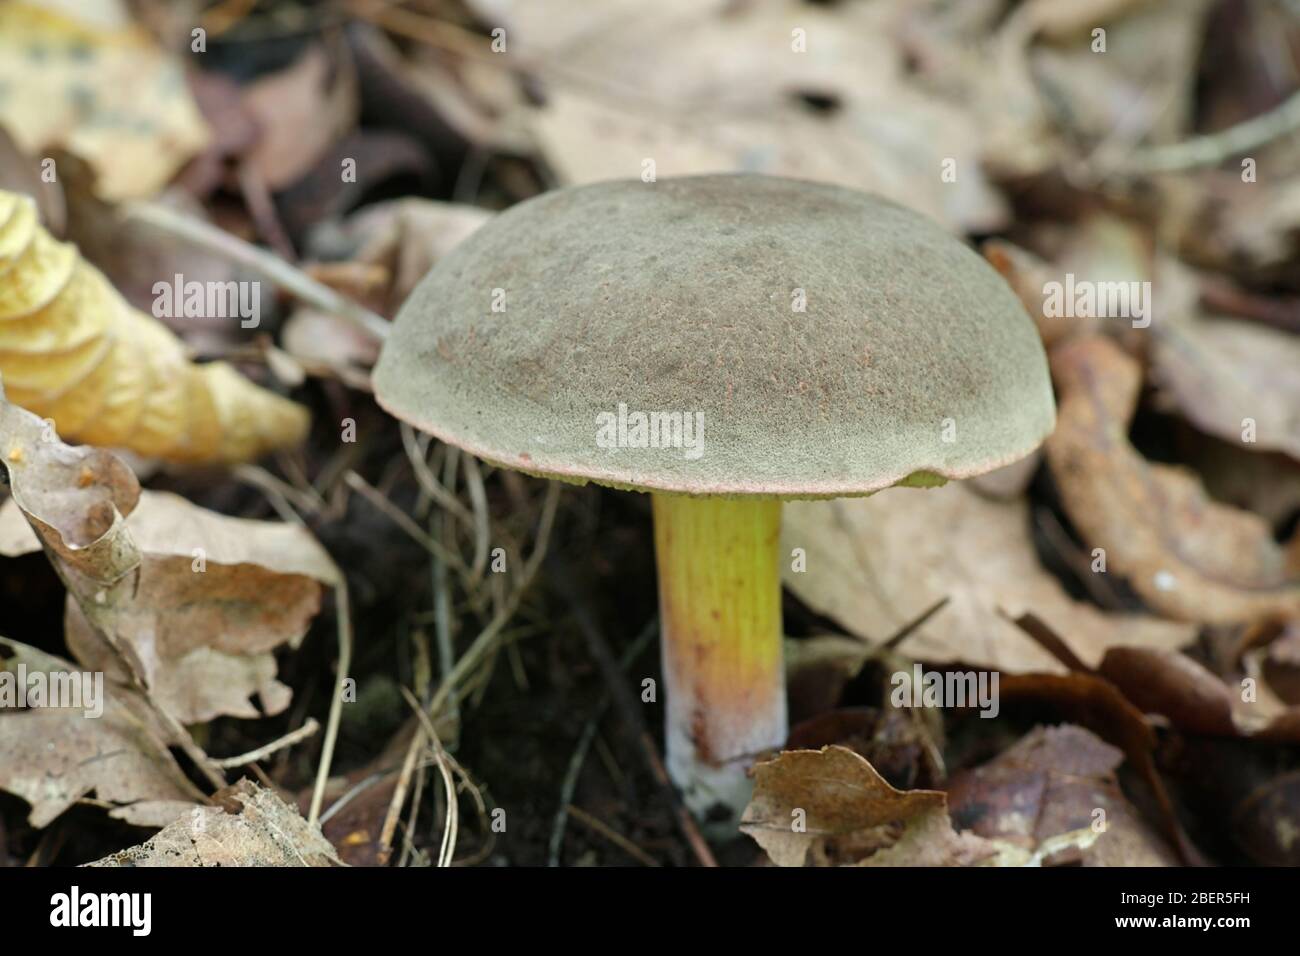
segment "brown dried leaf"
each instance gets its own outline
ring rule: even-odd
[[[279,190],[291,185],[312,169],[329,148],[357,124],[359,105],[355,72],[345,45],[340,43],[329,47],[314,45],[283,70],[258,79],[245,88],[242,105],[258,124],[260,137],[247,158],[269,189]]]
[[[219,715],[260,716],[248,698],[258,692],[266,712],[276,713],[288,705],[289,690],[275,681],[274,647],[297,644],[319,607],[321,584],[336,584],[339,573],[318,543],[301,527],[226,517],[200,509],[171,494],[141,493],[134,477],[118,458],[96,449],[66,447],[34,416],[0,400],[0,458],[9,470],[13,496],[0,509],[0,541],[9,557],[46,547],[69,589],[67,644],[81,663],[125,680],[116,654],[97,634],[106,632],[132,660],[157,702],[184,724],[205,721]],[[19,519],[26,518],[32,533],[21,535]]]
[[[1066,726],[1038,728],[989,763],[954,776],[949,792],[954,820],[986,838],[1005,840],[1027,848],[1037,846],[1055,835],[1094,827],[1104,821],[1095,841],[1055,858],[1058,863],[1079,861],[1086,866],[1173,866],[1179,862],[1174,854],[1141,819],[1120,789],[1115,775],[1124,755],[1082,728]]]
[[[1171,393],[1179,408],[1198,428],[1239,445],[1247,451],[1280,451],[1300,460],[1300,340],[1296,336],[1251,323],[1228,319],[1191,318],[1181,321],[1158,323],[1153,327],[1153,378]],[[1247,422],[1253,423],[1253,434],[1246,438]]]
[[[1214,736],[1248,736],[1270,740],[1300,742],[1300,707],[1286,707],[1267,697],[1248,693],[1245,685],[1235,690],[1186,654],[1139,648],[1117,648],[1108,652],[1100,667],[1100,673],[1120,689],[1133,704],[1147,712],[1163,715],[1177,728],[1186,732]]]
[[[974,865],[992,861],[999,849],[987,841],[955,833],[948,820],[945,794],[927,790],[899,791],[890,786],[863,757],[845,748],[834,746],[817,751],[789,751],[756,765],[754,797],[743,813],[740,830],[755,839],[778,866],[804,866],[810,851],[832,863],[860,862],[874,852],[894,847],[887,865]]]
[[[880,642],[945,596],[950,603],[903,642],[898,650],[914,659],[945,663],[955,662],[1012,672],[1064,672],[1064,666],[1011,622],[1027,610],[1047,621],[1086,666],[1096,666],[1109,646],[1129,644],[1177,649],[1192,641],[1193,629],[1139,615],[1108,614],[1070,598],[1056,579],[1039,565],[1030,536],[1027,506],[1022,502],[992,502],[955,483],[936,489],[888,489],[869,498],[787,503],[782,547],[806,549],[807,571],[785,573],[785,583],[801,600],[863,639]]]
[[[104,682],[101,716],[89,716],[85,708],[33,708],[19,711],[0,705],[0,787],[31,803],[29,823],[41,829],[75,803],[93,793],[96,799],[110,805],[110,815],[138,826],[163,826],[203,799],[201,794],[190,784],[148,719],[138,716],[129,704],[128,694]],[[25,645],[0,638],[0,670],[18,676],[20,665],[28,676],[37,672],[49,675],[79,670],[75,665]]]
[[[1058,426],[1044,446],[1070,520],[1090,546],[1105,549],[1108,572],[1124,574],[1148,604],[1170,618],[1209,623],[1228,623],[1300,615],[1300,581],[1289,575],[1284,551],[1274,542],[1268,525],[1256,516],[1209,500],[1198,480],[1186,470],[1146,462],[1127,441],[1127,430],[1136,406],[1141,380],[1139,365],[1108,340],[1097,336],[1067,342],[1052,351],[1051,364],[1058,395]]]
[[[559,64],[562,82],[546,84],[546,104],[530,117],[544,156],[566,184],[640,175],[644,159],[652,157],[659,177],[731,170],[770,173],[855,186],[911,206],[958,230],[990,231],[1006,220],[1006,203],[984,178],[978,154],[982,132],[973,115],[910,82],[891,31],[899,13],[884,3],[831,11],[793,2],[737,5],[718,0],[664,0],[650,13],[633,0],[610,1],[593,20],[589,4],[567,0],[482,5],[508,29],[510,47],[545,83]],[[950,158],[958,164],[955,178],[936,175]],[[792,49],[797,29],[806,41],[801,53]]]
[[[214,795],[217,806],[197,807],[173,822],[143,844],[120,851],[88,865],[98,867],[324,867],[341,865],[333,847],[324,839],[318,827],[309,824],[298,812],[270,791],[246,779]]]
[[[1213,498],[1258,514],[1275,528],[1281,528],[1292,515],[1300,511],[1300,462],[1280,453],[1253,453],[1245,450],[1239,441],[1225,442],[1205,436],[1203,441],[1186,443],[1181,458],[1200,475]]]

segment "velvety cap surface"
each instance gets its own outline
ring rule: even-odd
[[[924,473],[961,479],[1027,455],[1053,429],[1054,406],[1045,356],[1036,329],[1005,282],[978,255],[930,221],[892,203],[844,188],[755,175],[716,175],[648,183],[620,180],[545,193],[497,215],[439,262],[401,309],[373,376],[378,400],[393,414],[484,459],[537,474],[665,491],[802,496],[866,493]]]

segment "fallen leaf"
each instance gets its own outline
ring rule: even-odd
[[[353,267],[354,274],[368,278],[365,287],[343,290],[380,313],[391,316],[435,263],[492,216],[489,211],[471,206],[409,198],[383,202],[368,206],[341,223],[327,222],[315,228],[309,244],[314,253],[333,261],[316,269],[317,277],[337,288],[329,276],[339,277],[342,266]],[[346,364],[367,369],[377,359],[379,343],[336,316],[308,308],[298,308],[288,320],[283,333],[284,346],[293,356],[334,366]],[[383,282],[375,283],[372,277],[376,271]]]
[[[754,796],[742,815],[741,831],[752,837],[778,866],[831,865],[918,866],[1038,865],[1042,857],[1008,843],[954,830],[948,815],[946,794],[929,790],[898,791],[887,783],[863,757],[843,747],[833,746],[817,750],[787,751],[754,766]],[[1071,833],[1063,843],[1090,842],[1091,836]]]
[[[109,815],[138,826],[163,826],[204,798],[186,778],[150,722],[131,709],[128,693],[106,681],[102,682],[102,714],[91,717],[87,708],[35,706],[21,711],[0,706],[0,788],[17,795],[31,804],[30,825],[41,829],[74,804],[91,795],[109,807]],[[0,670],[17,680],[19,674],[32,675],[86,674],[73,664],[23,644],[0,638]]]
[[[1058,834],[1093,828],[1098,837],[1087,847],[1077,847],[1055,859],[1060,863],[1078,861],[1087,866],[1176,866],[1179,860],[1144,822],[1121,791],[1114,773],[1123,760],[1123,753],[1081,728],[1066,725],[1038,728],[988,763],[954,776],[949,791],[953,820],[983,837],[1031,848]]]
[[[722,1],[674,0],[657,4],[652,14],[632,0],[608,3],[594,20],[587,4],[568,0],[481,5],[499,23],[506,23],[511,51],[544,84],[546,103],[531,114],[532,128],[549,164],[566,184],[641,175],[646,158],[654,159],[656,177],[727,171],[761,172],[857,187],[908,205],[960,231],[989,232],[1006,220],[1006,203],[985,179],[979,161],[980,127],[972,115],[911,82],[890,31],[899,11],[884,3],[851,10],[823,10],[792,2],[738,6]],[[946,163],[955,175],[943,176]]]
[[[1192,316],[1182,321],[1159,323],[1153,326],[1153,379],[1170,392],[1179,409],[1196,427],[1250,451],[1280,451],[1300,460],[1300,339],[1291,334],[1236,320]]]
[[[1177,4],[1154,4],[1140,0],[1079,4],[1039,1],[1032,15],[1045,42],[1036,43],[1029,52],[1033,78],[1050,113],[1069,136],[1104,151],[1128,152],[1136,141],[1167,142],[1187,134],[1193,118],[1197,58],[1202,48],[1205,18],[1211,6],[1210,0],[1185,0]],[[1098,55],[1093,29],[1105,26],[1104,55]]]
[[[945,777],[941,763],[942,741],[942,718],[936,719],[937,734],[931,732],[931,727],[920,715],[938,713],[917,708],[899,708],[845,707],[824,712],[792,726],[784,749],[789,751],[812,750],[834,745],[845,747],[866,759],[878,773],[892,785],[906,790],[941,785]]]
[[[260,135],[247,158],[268,188],[278,190],[290,186],[311,170],[329,148],[356,125],[359,107],[355,73],[345,43],[330,45],[314,44],[285,69],[256,79],[245,88],[242,103],[243,111],[257,122]]]
[[[1044,674],[1004,675],[1000,683],[1000,699],[1005,707],[1027,704],[1039,710],[1043,709],[1091,732],[1122,751],[1129,764],[1141,777],[1153,796],[1160,815],[1160,831],[1186,864],[1198,862],[1202,857],[1184,832],[1155,760],[1156,734],[1149,720],[1111,682],[1096,674],[1077,670],[1067,675]]]
[[[755,840],[778,866],[804,866],[814,845],[843,844],[823,851],[834,862],[857,862],[850,859],[838,859],[838,851],[865,852],[864,856],[902,841],[910,830],[920,831],[919,846],[927,848],[926,853],[917,852],[918,865],[975,865],[997,856],[997,848],[981,839],[956,834],[948,823],[945,794],[927,790],[898,791],[888,784],[862,756],[836,745],[817,751],[789,751],[754,766],[754,797],[743,813],[740,829]],[[882,832],[891,827],[901,827],[901,834]]]
[[[1295,267],[1300,257],[1300,178],[1282,176],[1269,184],[1243,183],[1240,170],[1200,170],[1194,175],[1160,177],[1157,181],[1159,194],[1156,204],[1160,211],[1159,229],[1187,260],[1208,270],[1223,272],[1257,288],[1275,285],[1293,292],[1300,288]]]
[[[1285,742],[1300,742],[1300,706],[1289,707],[1262,697],[1248,694],[1244,684],[1234,689],[1186,654],[1151,649],[1116,648],[1108,652],[1099,669],[1100,674],[1120,689],[1133,704],[1146,712],[1163,715],[1175,727],[1187,733],[1229,737],[1242,736]]]
[[[1300,462],[1280,453],[1262,453],[1246,451],[1240,441],[1225,442],[1198,434],[1202,441],[1190,442],[1182,450],[1182,459],[1197,471],[1213,498],[1260,515],[1276,530],[1282,530],[1291,516],[1300,512]]]
[[[157,700],[184,723],[204,722],[220,715],[252,718],[284,711],[292,693],[275,679],[276,667],[273,651],[281,645],[296,649],[320,607],[320,584],[337,585],[338,572],[316,540],[300,526],[233,518],[205,511],[174,495],[145,491],[125,526],[143,555],[137,588],[129,604],[113,608],[105,619],[134,649]],[[81,663],[115,673],[114,657],[87,624],[75,600],[69,600],[65,635],[70,650]],[[261,699],[260,711],[249,702],[254,693]]]
[[[75,19],[68,13],[43,8],[38,3],[10,2],[0,5],[0,88],[6,91],[0,103],[0,121],[8,127],[26,153],[40,155],[59,145],[89,160],[98,171],[101,194],[110,200],[154,196],[177,172],[183,164],[206,146],[209,134],[188,89],[180,60],[159,48],[144,29],[124,24],[94,24]]]
[[[1108,647],[1129,644],[1170,648],[1182,647],[1195,637],[1192,628],[1139,615],[1109,614],[1069,597],[1056,579],[1039,565],[1030,536],[1026,503],[990,501],[957,483],[934,489],[888,489],[871,497],[786,503],[782,547],[805,549],[807,571],[785,573],[784,583],[811,608],[834,619],[851,633],[872,642],[880,642],[945,596],[950,603],[901,643],[899,651],[913,659],[1015,672],[1064,672],[1065,666],[1012,623],[1027,610],[1046,620],[1084,664],[1096,667]]]
[[[254,385],[225,363],[193,364],[180,340],[155,319],[131,307],[99,271],[82,259],[74,246],[56,241],[38,223],[34,203],[25,196],[0,191],[0,374],[9,400],[51,420],[69,438],[86,443],[126,448],[141,455],[183,462],[234,462],[252,459],[274,448],[301,442],[309,423],[306,409]]]
[[[158,704],[183,723],[202,722],[223,714],[251,718],[285,709],[290,691],[275,680],[274,648],[297,645],[319,608],[321,584],[338,584],[338,571],[318,543],[302,527],[226,517],[199,508],[174,495],[140,491],[135,478],[119,460],[104,451],[64,446],[37,418],[0,400],[0,458],[9,470],[13,496],[0,507],[0,540],[8,557],[47,548],[70,591],[65,621],[67,644],[81,663],[125,681],[117,652],[133,654],[132,664]],[[24,537],[17,525],[25,518],[31,532]],[[255,692],[262,700],[261,712],[249,702]],[[110,634],[115,646],[106,646],[99,632]]]
[[[97,867],[325,867],[342,865],[331,845],[324,839],[318,827],[309,824],[297,811],[270,791],[246,779],[214,795],[215,806],[196,807],[167,826],[143,844],[126,849],[87,865]]]
[[[1185,469],[1146,462],[1126,439],[1137,402],[1142,378],[1138,364],[1105,338],[1095,336],[1066,342],[1052,351],[1050,359],[1058,396],[1058,427],[1045,443],[1046,455],[1068,516],[1089,546],[1104,549],[1108,573],[1123,574],[1149,605],[1170,618],[1207,623],[1230,623],[1300,615],[1300,582],[1288,571],[1285,553],[1274,541],[1269,527],[1260,517],[1211,501],[1197,479]]]

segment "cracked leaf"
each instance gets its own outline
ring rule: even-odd
[[[91,795],[110,806],[109,815],[139,826],[163,826],[204,798],[187,779],[148,720],[131,709],[128,695],[104,680],[101,716],[88,717],[85,708],[31,708],[19,711],[0,707],[0,787],[25,799],[31,806],[28,822],[41,829],[81,799]],[[0,638],[0,669],[16,675],[21,664],[27,672],[50,674],[79,671],[76,665],[23,644]]]

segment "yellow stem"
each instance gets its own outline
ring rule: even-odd
[[[744,772],[758,754],[784,743],[787,721],[783,666],[779,548],[781,505],[780,499],[692,497],[655,493],[653,503],[661,618],[668,770],[694,813],[704,818],[733,819],[748,800],[750,787]]]

